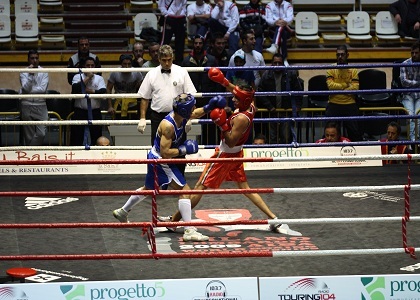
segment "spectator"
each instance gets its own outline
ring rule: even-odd
[[[279,92],[284,91],[303,91],[304,89],[302,80],[298,77],[298,73],[294,70],[278,69],[272,69],[265,72],[262,77],[261,83],[259,87],[259,91],[264,92],[275,91]],[[265,108],[269,111],[271,117],[278,117],[276,118],[286,117],[286,114],[282,113],[276,113],[276,109],[289,109],[293,107],[293,100],[297,113],[302,108],[302,96],[285,96],[277,95],[275,96],[263,96],[257,97],[257,103],[258,107]],[[279,143],[283,144],[291,142],[291,130],[288,123],[284,122],[275,123],[274,121],[269,124],[269,144],[275,144]],[[272,62],[272,66],[284,66],[282,55],[278,53],[273,55]]]
[[[203,49],[204,45],[204,37],[198,35],[194,37],[193,44],[193,49],[188,56],[185,57],[182,64],[182,67],[213,67],[217,66],[215,57],[209,54]],[[196,89],[201,92],[213,92],[217,91],[218,85],[210,80],[205,72],[192,72],[190,75],[192,81]],[[205,104],[202,99],[197,101],[197,107],[201,107]]]
[[[420,88],[420,67],[407,66],[411,64],[420,62],[420,43],[416,41],[411,47],[411,57],[402,63],[408,65],[400,68],[400,76],[401,84],[403,88]],[[416,116],[420,108],[420,92],[411,92],[409,93],[403,93],[401,102],[410,115]],[[414,142],[417,138],[415,131],[418,124],[418,119],[410,119],[410,140]]]
[[[132,62],[132,67],[133,67],[137,68],[142,67],[145,62],[144,57],[143,59],[144,51],[144,47],[142,43],[138,42],[136,42],[133,46],[133,54],[134,58]]]
[[[108,80],[107,87],[107,93],[112,94],[113,89],[116,94],[131,93],[136,93],[138,90],[143,79],[143,75],[139,72],[112,72]],[[121,111],[120,115],[117,119],[132,119],[128,115],[128,110],[135,110],[136,112],[135,119],[139,119],[139,113],[138,102],[136,98],[117,98],[112,105],[112,99],[108,99],[108,112],[114,116],[117,109]],[[133,55],[122,54],[119,59],[122,68],[132,68],[133,59]]]
[[[160,65],[160,63],[158,57],[160,46],[159,44],[155,42],[151,42],[148,47],[149,56],[151,57],[151,60],[145,62],[142,67],[145,68],[154,68]],[[146,119],[150,119],[151,111],[150,105],[149,105],[146,112]],[[146,76],[147,72],[142,72],[143,79]]]
[[[80,60],[82,59],[86,60],[88,57],[92,57],[94,61],[95,65],[95,68],[100,68],[101,64],[98,57],[94,54],[90,52],[90,45],[89,41],[87,37],[83,36],[79,38],[78,43],[78,52],[72,56],[70,58],[68,64],[68,68],[79,68],[80,66]],[[77,74],[68,72],[68,82],[71,86],[74,76]],[[101,73],[97,73],[97,74],[101,76]]]
[[[393,121],[388,124],[387,131],[387,137],[386,139],[382,139],[379,141],[384,142],[395,142],[400,140],[401,128],[401,126],[396,122]],[[409,154],[410,150],[408,146],[403,144],[401,145],[381,145],[381,152],[383,155],[390,154]],[[383,164],[397,164],[407,162],[402,160],[401,161],[395,160],[382,160]]]
[[[267,27],[267,24],[265,18],[265,5],[261,4],[259,0],[250,0],[250,2],[241,8],[239,12],[240,16],[240,25],[241,31],[253,30],[255,37],[256,41],[255,46],[255,50],[262,53],[263,49],[264,36],[264,32]]]
[[[238,69],[234,70],[228,70],[226,76],[227,79],[235,85],[243,85],[252,87],[253,90],[255,90],[255,76],[253,70],[243,70]],[[240,49],[233,54],[234,67],[243,67],[246,63],[246,57],[244,51]],[[234,110],[234,104],[231,98],[228,102],[227,113],[232,113]]]
[[[110,146],[110,141],[107,137],[103,136],[100,136],[96,141],[96,146]]]
[[[213,35],[217,32],[221,32],[224,36],[225,41],[227,41],[228,45],[228,52],[230,55],[239,49],[239,35],[238,31],[239,21],[239,12],[236,4],[230,1],[224,0],[214,0],[215,4],[216,4],[211,12],[211,17],[209,20],[209,29],[211,34]]]
[[[242,32],[241,35],[242,48],[240,49],[245,53],[246,61],[245,66],[265,66],[265,62],[263,57],[261,53],[255,50],[254,49],[256,41],[255,40],[255,36],[252,30],[247,30],[249,31]],[[261,79],[261,75],[263,74],[264,70],[254,70],[255,82],[255,86],[258,87]],[[232,55],[229,62],[230,67],[234,66],[234,59],[235,55]]]
[[[179,65],[181,64],[183,59],[184,53],[185,44],[186,28],[186,12],[187,0],[180,0],[176,1],[172,0],[159,0],[158,5],[161,14],[165,19],[163,26],[162,33],[163,31],[162,41],[161,45],[169,45],[173,36],[175,36],[175,63]]]
[[[273,42],[270,48],[266,49],[269,52],[273,54],[279,51],[282,55],[284,61],[286,64],[287,52],[287,41],[291,35],[289,26],[293,20],[293,13],[294,15],[293,6],[288,1],[280,0],[273,0],[266,5],[266,21],[270,29],[275,31],[272,40]]]
[[[390,4],[389,9],[398,24],[398,32],[401,37],[406,37],[406,36],[414,38],[419,39],[420,17],[420,0],[399,0]]]
[[[324,138],[317,140],[316,143],[322,143],[343,142],[350,142],[350,139],[347,138],[342,136],[341,135],[340,125],[337,122],[331,121],[325,125],[324,132]]]
[[[359,108],[356,102],[356,94],[332,94],[329,96],[329,100],[325,115],[328,117],[355,116],[359,116]],[[342,69],[331,69],[327,70],[327,83],[329,90],[342,90],[346,91],[359,89],[359,81],[357,69],[351,68],[344,68]],[[361,141],[362,137],[359,129],[357,120],[353,120],[349,121],[344,121],[343,124],[351,141]],[[337,61],[336,65],[347,65],[349,54],[346,45],[337,46],[336,53]]]
[[[82,74],[77,74],[73,77],[72,86],[72,94],[104,94],[107,92],[105,82],[102,76],[95,74],[92,72],[85,72]],[[101,99],[91,99],[86,97],[81,99],[76,99],[74,105],[74,113],[71,120],[102,120],[101,109]],[[71,125],[70,144],[72,146],[89,145],[95,142],[102,134],[102,125]],[[95,68],[95,61],[93,57],[88,57],[80,61],[80,66],[83,68]],[[85,128],[89,128],[90,138],[90,144],[89,142]]]
[[[197,92],[187,71],[183,68],[177,65],[173,64],[174,54],[172,48],[168,45],[162,45],[159,50],[159,57],[160,65],[148,72],[143,81],[138,92],[141,99],[140,114],[140,120],[137,128],[140,133],[144,133],[146,126],[146,113],[150,100],[151,106],[151,142],[152,146],[160,122],[172,109],[173,100],[182,93],[193,94]],[[185,165],[178,165],[181,167],[185,169]]]
[[[190,32],[188,33],[194,36],[199,35],[203,37],[206,37],[208,29],[208,23],[210,16],[212,8],[210,4],[206,3],[202,0],[196,0],[195,2],[187,6],[187,16],[189,24],[196,28],[195,32]]]
[[[261,134],[259,134],[254,137],[253,144],[256,145],[266,144],[266,136],[260,133]]]
[[[48,88],[49,82],[49,77],[48,73],[29,73],[30,69],[41,68],[39,65],[39,55],[37,50],[28,50],[28,73],[20,73],[20,81],[21,85],[20,94],[45,94]],[[44,121],[48,120],[48,112],[46,100],[41,98],[26,98],[21,100],[20,110],[22,121]],[[22,138],[24,146],[42,146],[46,133],[46,125],[26,125],[22,127]]]
[[[216,62],[219,67],[227,67],[229,64],[230,56],[227,50],[226,49],[226,41],[224,38],[223,34],[219,32],[215,32],[217,33],[212,34],[211,44],[207,52],[211,55],[212,55],[216,58]],[[219,90],[222,91],[222,89]]]

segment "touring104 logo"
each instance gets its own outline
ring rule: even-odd
[[[311,299],[318,300],[335,300],[336,298],[334,293],[330,289],[326,283],[318,279],[314,278],[304,278],[290,284],[283,293],[279,294],[279,300],[289,300],[296,299],[307,300]]]

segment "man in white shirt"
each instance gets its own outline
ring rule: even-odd
[[[282,54],[283,60],[286,64],[287,52],[287,41],[290,36],[290,30],[289,26],[293,20],[293,8],[292,4],[287,1],[281,0],[273,0],[267,4],[266,9],[266,21],[270,28],[270,29],[274,29],[274,35],[272,40],[273,42],[270,48],[265,49],[272,54],[280,52]]]
[[[265,62],[263,57],[261,53],[255,50],[254,49],[256,42],[255,36],[252,30],[247,30],[249,31],[242,32],[241,36],[242,46],[241,50],[238,50],[237,52],[242,50],[245,54],[245,66],[265,66]],[[261,77],[265,70],[254,70],[255,81],[255,85],[257,88],[260,82]],[[236,52],[230,59],[229,63],[229,67],[235,67],[234,59]]]
[[[196,0],[195,2],[187,6],[187,17],[190,27],[194,29],[193,32],[188,32],[189,35],[194,36],[199,35],[205,38],[208,30],[208,20],[209,20],[212,8],[209,4],[205,3],[204,0]]]
[[[239,49],[239,33],[237,29],[239,25],[239,12],[236,4],[230,1],[224,0],[214,0],[215,4],[216,4],[211,12],[211,17],[209,20],[209,29],[212,36],[217,32],[221,32],[224,36],[225,40],[227,41],[230,55]]]
[[[180,65],[182,62],[184,54],[186,31],[186,14],[187,0],[159,0],[158,5],[161,14],[165,19],[163,25],[162,32],[163,32],[161,45],[169,45],[174,34],[175,38],[175,62]]]
[[[72,94],[104,94],[107,92],[105,82],[102,76],[94,74],[93,72],[86,72],[74,75],[72,82]],[[76,99],[74,105],[74,113],[71,120],[102,120],[101,109],[101,99],[92,99],[85,97],[86,98]],[[102,134],[102,125],[72,125],[71,128],[70,141],[70,145],[74,146],[89,145],[88,134],[88,130],[90,134],[90,145],[95,144],[97,140]],[[95,60],[91,57],[87,57],[86,59],[82,59],[80,62],[82,68],[95,68]]]
[[[48,111],[45,98],[27,98],[21,100],[21,119],[24,121],[44,121],[48,120]],[[21,85],[20,94],[45,94],[48,88],[49,81],[49,77],[48,73],[41,73],[36,72],[32,73],[20,73],[20,79]],[[24,146],[38,146],[42,145],[46,134],[46,125],[26,125],[22,127],[23,143]],[[39,66],[39,55],[37,50],[30,50],[28,53],[28,64],[29,62],[28,70],[42,67]]]
[[[143,81],[138,92],[141,99],[140,112],[140,120],[137,128],[140,133],[144,133],[146,126],[146,112],[150,102],[151,112],[150,116],[151,122],[151,146],[153,144],[159,124],[163,119],[173,108],[173,100],[179,95],[184,93],[189,94],[194,94],[197,92],[187,71],[183,68],[177,65],[173,64],[174,54],[172,48],[168,45],[164,45],[160,47],[158,57],[161,65],[153,69],[148,72]]]

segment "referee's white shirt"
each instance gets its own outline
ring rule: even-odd
[[[142,98],[151,100],[151,109],[154,111],[159,113],[172,111],[173,107],[173,101],[179,94],[186,93],[193,94],[197,92],[187,71],[178,65],[172,64],[170,74],[166,73],[161,73],[161,65],[149,71],[146,75],[138,91],[139,97]]]

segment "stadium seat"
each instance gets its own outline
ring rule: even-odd
[[[15,14],[16,16],[20,14],[33,14],[37,15],[38,11],[38,4],[36,0],[15,0],[14,7]]]
[[[376,14],[375,23],[375,32],[378,44],[385,44],[390,42],[394,44],[400,41],[400,37],[398,34],[398,25],[395,19],[389,11],[381,11]]]
[[[362,90],[383,89],[387,89],[387,81],[386,74],[384,71],[376,69],[366,69],[360,71],[358,75],[359,77],[359,89]],[[361,101],[361,106],[376,107],[389,106],[391,103],[391,95],[385,91],[384,93],[362,94],[359,97]]]
[[[139,37],[143,28],[151,27],[152,28],[156,30],[158,29],[158,23],[156,14],[152,13],[140,13],[135,16],[134,21],[134,37],[136,41],[143,42],[147,42]]]
[[[10,17],[10,0],[0,0],[0,14],[4,14]]]
[[[11,23],[10,16],[5,14],[0,14],[0,47],[3,48],[10,49],[11,47]]]
[[[347,16],[347,35],[351,43],[364,44],[367,42],[371,43],[372,39],[370,32],[370,18],[368,13],[363,11],[351,11]]]
[[[295,18],[295,30],[296,44],[298,45],[302,43],[307,44],[319,44],[319,40],[320,38],[318,34],[318,17],[316,13],[312,12],[298,12]]]
[[[22,13],[17,15],[15,19],[15,31],[16,35],[15,42],[16,48],[25,48],[23,49],[32,48],[38,48],[39,36],[38,20],[37,15],[28,13],[26,14]]]

